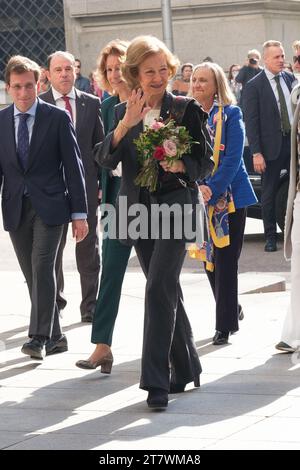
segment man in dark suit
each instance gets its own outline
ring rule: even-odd
[[[290,95],[294,78],[292,74],[283,71],[285,58],[284,50],[280,41],[267,41],[263,46],[263,57],[265,65],[265,69],[246,84],[243,96],[243,109],[245,117],[246,131],[251,152],[253,156],[253,165],[256,172],[262,174],[262,191],[261,198],[263,219],[266,242],[265,251],[272,252],[277,250],[276,237],[275,197],[280,175],[282,169],[289,169],[290,151],[290,133],[292,118],[292,111],[290,101]]]
[[[0,111],[1,144],[0,149],[0,190],[2,187],[2,206],[4,229],[8,231],[21,268],[26,280],[31,300],[31,313],[29,331],[30,340],[23,345],[22,352],[35,358],[42,359],[44,346],[46,342],[46,354],[67,351],[67,341],[60,328],[58,311],[56,303],[56,284],[54,268],[58,249],[64,225],[72,218],[73,234],[77,242],[82,241],[88,232],[86,195],[83,169],[72,123],[67,113],[38,99],[40,68],[36,63],[25,57],[15,55],[8,62],[5,74],[7,90],[13,101],[12,105]]]
[[[93,157],[93,149],[96,144],[103,140],[103,128],[100,107],[100,102],[98,98],[78,90],[74,88],[75,76],[75,60],[72,54],[62,51],[57,51],[49,56],[47,65],[48,69],[47,73],[51,86],[50,90],[39,96],[45,101],[63,108],[69,109],[75,128],[84,168],[88,203],[88,217],[89,233],[83,242],[76,246],[76,262],[80,277],[82,296],[80,308],[82,322],[91,322],[95,308],[97,295],[100,265],[97,212],[98,212],[99,177],[98,170]],[[64,284],[63,279],[62,263],[63,251],[66,242],[67,230],[66,225],[57,258],[58,304],[61,309],[65,306],[66,302],[62,294]]]

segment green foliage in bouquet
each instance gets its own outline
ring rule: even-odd
[[[170,164],[179,159],[185,154],[190,153],[192,144],[197,144],[190,135],[187,129],[183,126],[177,126],[175,120],[171,119],[165,123],[159,120],[154,122],[149,128],[147,125],[145,131],[140,134],[138,138],[133,141],[138,151],[138,160],[142,168],[135,179],[135,184],[144,187],[148,188],[150,192],[154,192],[157,187],[159,168],[159,161],[165,160]]]

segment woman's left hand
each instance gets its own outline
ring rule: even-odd
[[[169,162],[165,160],[159,162],[164,171],[174,173],[185,173],[186,171],[185,165],[184,164],[182,160],[176,160],[172,162]]]
[[[199,188],[199,190],[202,194],[205,205],[206,204],[208,203],[212,196],[212,192],[209,186],[204,185],[200,185]]]

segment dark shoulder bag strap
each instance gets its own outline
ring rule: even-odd
[[[170,110],[170,115],[171,119],[174,119],[179,126],[182,122],[185,112],[188,105],[193,99],[194,98],[190,98],[182,96],[177,96],[172,99]]]

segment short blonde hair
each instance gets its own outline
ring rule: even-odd
[[[300,40],[297,40],[293,42],[292,47],[294,51],[295,54],[299,53],[300,49]]]
[[[108,56],[113,55],[117,56],[121,63],[125,61],[127,49],[130,42],[124,40],[116,39],[109,42],[101,51],[99,56],[97,60],[97,68],[95,72],[95,78],[100,88],[110,93],[114,92],[113,91],[107,79],[107,72],[106,65]]]
[[[259,51],[256,49],[252,49],[248,51],[247,56],[249,58],[251,57],[249,56],[255,55],[260,59],[261,59],[261,55]]]
[[[226,75],[221,66],[216,63],[212,62],[203,62],[195,66],[192,75],[191,80],[191,84],[193,77],[197,70],[205,68],[211,70],[214,76],[217,92],[216,92],[218,103],[223,106],[228,105],[236,105],[236,99],[233,93],[230,88]]]
[[[175,75],[178,67],[180,63],[176,56],[170,51],[164,43],[154,36],[148,35],[140,36],[133,39],[128,48],[126,59],[122,67],[124,77],[131,89],[136,89],[139,85],[138,74],[139,76],[139,68],[142,62],[152,54],[162,53],[165,55],[169,73],[169,78],[173,78]]]
[[[276,40],[267,40],[263,45],[263,56],[264,56],[268,48],[273,47],[282,47],[283,49],[283,46],[281,42]]]

